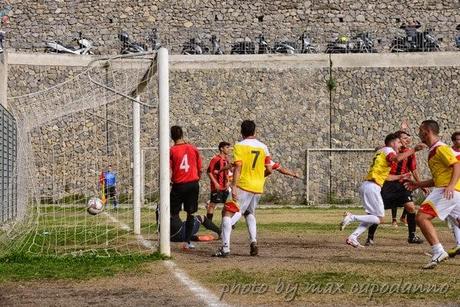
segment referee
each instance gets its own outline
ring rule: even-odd
[[[415,219],[416,213],[415,203],[413,201],[412,192],[406,189],[402,181],[385,181],[381,191],[381,193],[385,209],[391,209],[400,207],[404,207],[407,212],[408,234],[408,243],[413,244],[419,244],[424,243],[422,239],[416,235],[416,223]],[[392,175],[412,174],[415,180],[419,183],[420,179],[416,170],[416,160],[415,153],[407,158],[397,163],[395,161],[392,165],[390,173]],[[410,150],[409,146],[411,142],[411,137],[406,131],[399,131],[395,133],[400,140],[402,145],[399,151],[401,153]],[[366,246],[370,246],[374,244],[374,236],[378,226],[378,224],[374,224],[369,227],[367,240],[365,244]]]

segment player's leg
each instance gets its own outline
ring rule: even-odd
[[[367,213],[366,215],[354,215],[349,212],[346,212],[340,226],[341,231],[349,224],[353,222],[358,222],[362,223],[369,224],[369,226],[373,224],[381,224],[381,219],[376,215],[371,213],[375,211],[374,209],[378,209],[378,214],[383,217],[384,216],[383,203],[382,199],[380,195],[380,187],[374,183],[367,181],[365,181],[361,186],[359,190],[360,197],[363,204],[363,206]],[[381,206],[381,210],[377,207]]]
[[[398,227],[397,220],[397,209],[398,209],[397,207],[393,207],[391,210],[392,216],[392,224],[394,227]]]
[[[366,215],[353,215],[348,212],[342,223],[344,225],[346,225],[346,217],[351,222],[357,221],[361,223],[352,234],[347,238],[346,243],[354,247],[360,247],[361,245],[358,240],[359,236],[364,232],[373,224],[379,224],[383,221],[384,215],[384,206],[383,201],[381,195],[381,188],[377,184],[370,182],[364,182],[360,189],[360,193],[361,199],[363,203],[364,208],[368,214]]]
[[[191,244],[191,240],[195,221],[195,218],[193,214],[197,212],[198,208],[199,184],[198,182],[192,182],[183,185],[184,209],[187,213],[185,242],[187,243],[186,247],[191,248],[195,247]]]
[[[396,207],[396,203],[394,197],[395,193],[394,188],[394,184],[391,182],[386,181],[383,186],[381,190],[381,194],[384,205],[384,209],[387,210],[391,210]],[[375,234],[377,230],[379,224],[372,224],[368,229],[368,237],[366,241],[365,246],[371,246],[375,244]]]
[[[404,209],[402,214],[400,218],[400,220],[403,224],[407,225],[408,223],[407,219],[407,215],[408,213],[406,209]],[[415,214],[414,217],[415,219]]]
[[[207,211],[207,218],[212,221],[215,209],[217,203],[219,203],[218,194],[219,192],[215,191],[217,192],[211,192],[210,196],[210,200],[206,207]]]
[[[447,253],[440,242],[435,228],[432,222],[433,218],[437,217],[442,220],[446,219],[456,207],[456,203],[455,202],[460,200],[460,193],[458,192],[458,196],[454,194],[454,198],[449,200],[444,198],[443,191],[445,189],[435,187],[422,204],[417,214],[416,219],[417,224],[428,242],[431,246],[432,250],[432,257],[429,263],[422,268],[426,269],[430,269],[435,267],[450,256]]]
[[[109,189],[110,196],[112,199],[113,206],[116,210],[118,207],[118,201],[116,192],[116,188],[115,186],[111,186]]]
[[[408,243],[413,244],[422,244],[424,241],[416,235],[416,208],[414,202],[411,201],[404,204],[404,211],[407,212],[408,235]]]
[[[221,233],[221,229],[209,219],[205,216],[201,217],[203,218],[200,217],[201,221],[202,219],[202,224],[205,228],[214,232],[219,235],[220,238]]]
[[[255,210],[260,199],[260,195],[258,194],[253,194],[252,197],[251,201],[248,207],[244,212],[244,217],[245,215],[246,222],[248,229],[250,244],[250,256],[254,256],[258,255],[257,238],[257,230],[255,214]]]
[[[448,218],[449,219],[448,221],[450,225],[456,242],[456,246],[451,249],[447,250],[450,257],[455,257],[456,255],[460,255],[460,202],[458,202],[456,207],[451,213]]]
[[[368,229],[368,236],[366,241],[365,246],[371,246],[375,244],[374,240],[375,234],[377,230],[379,224],[372,224]]]

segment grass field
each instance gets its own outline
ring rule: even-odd
[[[460,259],[451,259],[434,270],[424,271],[419,268],[430,259],[425,253],[430,251],[428,244],[410,246],[407,242],[407,228],[401,225],[397,228],[382,224],[377,233],[375,246],[363,249],[354,249],[344,244],[345,237],[356,227],[352,224],[343,233],[337,229],[344,209],[261,209],[257,211],[259,257],[250,257],[245,221],[240,221],[232,235],[232,255],[224,259],[210,257],[219,245],[218,241],[197,244],[197,250],[191,253],[180,251],[180,244],[173,243],[173,259],[180,268],[227,303],[239,305],[265,304],[276,305],[313,305],[317,304],[340,305],[434,305],[447,304],[456,305],[460,300]],[[49,294],[59,281],[70,283],[68,287],[60,288],[59,293],[85,293],[89,283],[101,296],[96,300],[101,304],[116,305],[125,299],[132,302],[141,297],[151,299],[153,303],[200,305],[199,301],[184,297],[185,289],[178,293],[160,289],[180,288],[180,284],[164,271],[160,254],[148,255],[137,254],[129,256],[105,257],[86,256],[73,258],[33,257],[21,255],[0,258],[0,293],[10,293],[29,299],[38,297],[43,305],[54,302],[44,299],[44,293]],[[444,223],[436,222],[440,237],[446,248],[450,248],[454,243],[450,231]],[[36,290],[21,294],[16,286],[25,283]],[[120,291],[128,284],[131,289],[140,288],[130,293]],[[143,223],[147,226],[151,218],[145,215]],[[79,302],[74,294],[68,303]],[[152,288],[157,289],[157,297],[152,297]],[[8,297],[4,295],[3,303],[8,302]],[[123,213],[119,213],[119,218],[123,220]],[[359,213],[361,209],[352,209]]]

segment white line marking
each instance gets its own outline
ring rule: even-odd
[[[171,260],[167,260],[163,262],[167,268],[174,274],[177,279],[187,287],[197,297],[208,306],[212,307],[219,306],[230,306],[223,302],[215,295],[210,291],[203,287],[197,282],[192,279]],[[127,231],[131,231],[131,228],[117,219],[113,216],[106,212],[102,212],[113,222],[119,224],[121,228]],[[142,235],[137,235],[136,237],[139,243],[148,249],[153,249],[154,247],[151,241],[146,240]]]
[[[172,261],[168,260],[164,262],[166,266],[170,269],[177,279],[181,281],[183,285],[187,286],[190,290],[193,293],[208,306],[230,306],[223,302],[215,295],[210,291],[203,287],[197,282],[193,280]]]

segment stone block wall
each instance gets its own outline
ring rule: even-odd
[[[117,53],[120,48],[117,37],[118,32],[125,30],[131,34],[134,40],[143,41],[152,27],[158,28],[162,41],[177,53],[179,52],[184,41],[199,34],[217,34],[228,51],[231,43],[246,36],[253,39],[262,32],[269,40],[298,37],[303,31],[308,31],[316,42],[323,43],[337,34],[355,31],[371,31],[378,40],[378,48],[382,50],[388,47],[402,22],[415,18],[427,27],[433,28],[442,41],[443,50],[454,49],[455,26],[460,23],[460,3],[456,0],[447,0],[443,1],[429,0],[400,1],[394,0],[375,1],[353,0],[331,0],[253,1],[231,0],[221,1],[211,0],[205,1],[183,0],[178,1],[160,0],[138,0],[134,1],[122,0],[105,0],[75,1],[71,0],[51,1],[29,1],[11,0],[10,23],[2,26],[7,33],[8,46],[22,50],[43,50],[44,45],[43,41],[54,39],[68,41],[79,32],[92,39],[101,53]]]

